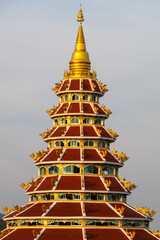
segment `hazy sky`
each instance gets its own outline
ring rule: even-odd
[[[156,231],[160,226],[160,153],[159,141],[160,131],[160,44],[160,0],[81,0],[85,21],[83,25],[87,48],[92,63],[92,67],[96,68],[99,80],[107,84],[110,91],[100,101],[114,112],[106,122],[106,126],[118,132],[120,136],[112,146],[119,151],[126,152],[130,159],[120,171],[120,175],[139,186],[128,199],[130,205],[147,206],[157,211],[152,225]],[[34,161],[29,157],[30,153],[46,148],[39,134],[53,125],[45,111],[59,100],[50,89],[63,77],[63,70],[67,67],[74,48],[78,27],[76,20],[80,2],[76,0],[26,0],[0,0],[0,83],[0,159],[0,209],[6,206],[10,207],[16,204],[24,205],[28,200],[19,184],[37,176],[37,167],[33,166]]]

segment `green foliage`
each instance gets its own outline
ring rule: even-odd
[[[0,220],[0,230],[2,230],[6,228],[6,224],[1,218]]]
[[[0,214],[0,219],[2,219],[5,215],[1,213]]]

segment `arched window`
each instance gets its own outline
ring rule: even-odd
[[[116,201],[120,201],[121,199],[121,195],[116,195]]]
[[[118,176],[118,169],[119,168],[115,167],[115,175]]]
[[[7,221],[7,226],[9,227],[18,226],[18,222],[15,220],[11,220],[13,221]]]
[[[97,199],[100,200],[104,200],[104,194],[98,194],[98,195]]]
[[[64,101],[63,100],[63,96],[60,96],[60,102]]]
[[[114,167],[112,166],[108,166],[108,173],[109,175],[113,175],[114,169]]]
[[[55,164],[53,167],[52,165],[49,169],[49,174],[55,174],[59,173],[59,169]]]
[[[46,174],[46,170],[45,167],[41,167],[40,170],[40,175],[45,175]]]
[[[74,165],[68,164],[70,165],[64,165],[64,173],[80,173],[80,166],[78,165]]]
[[[91,200],[91,194],[87,193],[84,193],[84,200]]]
[[[50,149],[52,146],[52,142],[50,140],[49,145]]]
[[[63,200],[67,199],[66,198],[66,194],[64,193],[58,193],[58,199]]]
[[[84,142],[84,146],[89,146],[93,147],[94,146],[94,142],[91,140],[85,140]]]
[[[73,198],[73,199],[77,200],[80,199],[80,194],[78,193],[74,193]]]
[[[90,165],[84,165],[84,173],[94,174],[98,174],[98,166],[93,164],[88,164]]]
[[[91,193],[91,200],[97,200],[97,194],[93,193]]]
[[[122,195],[122,201],[125,202],[126,202],[126,195]]]
[[[31,201],[38,201],[38,196],[36,195],[31,195]]]
[[[75,117],[74,116],[71,120],[71,124],[78,124],[79,123],[79,119]]]
[[[68,95],[65,95],[65,101],[68,101]]]
[[[55,119],[54,122],[55,125],[58,125],[58,119]]]
[[[101,148],[105,148],[105,141],[99,141],[98,143],[98,147]]]
[[[107,197],[108,201],[116,201],[116,194],[112,194],[110,193],[106,195],[108,196]]]
[[[64,146],[64,142],[62,141],[58,141],[56,142],[55,143],[55,147],[63,147]]]
[[[72,97],[72,101],[79,100],[79,95],[77,94],[73,94]]]
[[[67,120],[68,119],[64,118],[62,119],[61,120],[61,124],[63,125],[67,124]]]
[[[86,95],[83,95],[83,99],[84,101],[88,101],[89,97],[88,94],[84,94]]]
[[[92,193],[91,194],[85,193],[84,195],[84,199],[87,200],[104,200],[104,194],[100,194]]]
[[[71,148],[71,146],[75,147],[80,145],[78,141],[72,140],[74,141],[70,141],[68,142],[68,146],[70,146]]]
[[[41,196],[41,200],[48,200],[46,201],[50,200],[54,200],[54,194],[42,194]]]
[[[73,194],[71,193],[66,193],[66,200],[73,200]]]
[[[100,125],[101,123],[101,119],[100,118],[96,118],[95,121],[95,122],[96,125]]]
[[[107,194],[107,197],[108,201],[113,201],[113,194]]]
[[[90,124],[91,122],[90,118],[84,118],[83,120],[83,124]]]
[[[94,101],[95,103],[96,99],[96,95],[92,95],[92,101]]]
[[[102,165],[102,174],[108,174],[108,166],[104,165]]]

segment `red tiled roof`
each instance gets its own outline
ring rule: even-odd
[[[84,149],[84,161],[103,161],[103,159],[98,153],[95,149]]]
[[[97,229],[93,228],[91,229],[86,229],[87,240],[129,240],[129,238],[124,234],[122,230],[118,229]]]
[[[106,189],[100,177],[84,176],[85,184],[85,190],[89,190],[102,191],[106,191]]]
[[[97,113],[102,115],[106,115],[105,111],[103,110],[102,109],[98,104],[94,104],[95,107],[99,109],[98,110]]]
[[[110,180],[111,181],[111,185],[109,187],[110,191],[121,192],[126,192],[116,177],[105,177],[105,179],[109,181]]]
[[[68,103],[63,103],[59,109],[56,113],[57,114],[61,114],[65,112],[68,105]],[[51,113],[51,115],[52,115],[52,114]]]
[[[10,218],[16,216],[14,215],[20,214],[16,211],[14,211],[4,217],[4,219]],[[27,209],[34,204],[26,204],[23,209],[27,208],[25,209]],[[23,210],[22,209],[22,211],[23,211]]]
[[[43,215],[52,204],[53,203],[37,203],[35,204],[28,209],[19,214],[17,214],[17,217],[38,217]]]
[[[101,92],[97,82],[96,80],[92,80],[92,83],[96,86],[95,89],[96,92]]]
[[[111,162],[120,163],[118,159],[112,154],[109,152],[109,151],[108,149],[107,154],[104,158],[107,160],[105,161]]]
[[[49,239],[60,240],[83,240],[82,229],[77,229],[73,228],[75,229],[46,229],[43,234],[42,234],[38,240],[45,240]]]
[[[65,91],[69,82],[69,80],[64,80],[64,82],[63,82],[61,87],[59,91]]]
[[[79,176],[62,176],[56,188],[56,190],[81,190],[81,177]]]
[[[42,158],[40,162],[44,163],[42,162],[48,162],[57,161],[58,157],[59,159],[59,153],[58,155],[59,151],[61,153],[62,152],[62,148],[60,149],[53,149],[43,158]]]
[[[97,125],[97,130],[98,128],[101,132],[102,131],[100,135],[102,136],[100,137],[104,137],[109,138],[113,140],[112,136],[110,135],[104,127],[98,127]]]
[[[119,216],[110,206],[105,203],[85,203],[85,208],[86,216],[93,217],[119,217]]]
[[[124,207],[125,209],[124,208],[124,213],[122,215],[126,218],[147,218],[138,212],[139,211],[133,210],[134,209],[129,207],[125,204],[121,203],[110,203],[113,207],[118,206],[116,207],[120,208]]]
[[[92,91],[89,80],[87,79],[83,79],[83,90],[86,91]]]
[[[66,150],[64,154],[61,159],[61,161],[80,161],[80,149],[66,149]]]
[[[79,103],[71,103],[69,108],[67,112],[68,113],[80,113],[80,107]]]
[[[14,211],[10,213],[5,216],[4,215],[4,220],[7,218],[14,217],[17,213],[17,211]]]
[[[82,103],[83,105],[83,111],[84,113],[88,113],[89,115],[89,113],[94,114],[94,112],[90,104],[91,103]]]
[[[83,126],[83,136],[93,136],[97,137],[98,135],[93,127],[94,126]]]
[[[37,233],[40,233],[41,229],[39,228],[28,228],[26,229],[15,229],[17,230],[10,232],[12,233],[3,238],[5,240],[23,240],[21,239],[26,240],[34,240],[35,238],[35,236],[33,234],[34,229]]]
[[[69,90],[80,90],[80,79],[72,79],[71,82]]]
[[[66,127],[59,127],[49,136],[52,137],[59,137],[63,135],[63,131],[67,130],[66,129]]]
[[[43,177],[38,177],[40,178],[37,178],[35,182],[36,186],[32,185],[26,190],[27,194],[29,192],[35,191],[33,190],[38,186],[41,181],[42,181]]]
[[[42,157],[36,160],[35,161],[34,163],[35,165],[40,162],[43,158]]]
[[[156,238],[152,233],[147,230],[142,229],[144,230],[136,229],[132,228],[134,229],[130,229],[127,231],[135,231],[136,233],[135,238],[134,236],[134,240],[143,240],[141,239],[146,240],[157,240],[157,236]]]
[[[12,229],[5,229],[2,231],[0,232],[4,235],[2,236],[6,236],[14,230]]]
[[[54,217],[73,217],[71,216],[75,217],[78,216],[76,217],[82,216],[82,212],[80,203],[71,202],[73,203],[65,202],[57,202],[45,216]]]
[[[54,131],[56,127],[53,127],[50,131],[50,133],[48,133],[42,138],[44,139],[48,137],[51,132],[51,135]]]
[[[45,178],[40,184],[38,187],[37,189],[36,187],[36,191],[42,191],[45,190],[43,191],[48,190],[52,190],[55,185],[55,183],[58,179],[58,176],[53,176],[51,177],[45,177]]]
[[[70,126],[68,130],[65,135],[66,136],[80,136],[80,126]]]

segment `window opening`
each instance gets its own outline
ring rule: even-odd
[[[78,141],[70,141],[68,142],[68,146],[72,147],[71,146],[75,147],[80,145]]]
[[[65,101],[68,101],[68,95],[65,95]]]
[[[99,141],[98,143],[98,147],[101,148],[105,148],[105,142],[103,141]]]
[[[73,95],[72,96],[72,101],[79,100],[79,95],[75,94]]]
[[[84,165],[84,173],[94,174],[98,174],[98,166],[97,165],[93,165],[89,164],[91,165]]]
[[[89,146],[93,147],[94,146],[94,142],[90,140],[86,140],[85,142],[84,140],[84,146]]]
[[[80,166],[74,165],[64,165],[64,173],[80,173]]]
[[[67,124],[67,119],[63,118],[61,121],[62,126],[63,125]]]
[[[49,174],[55,174],[59,173],[59,169],[56,165],[49,168]]]
[[[84,101],[88,101],[89,96],[87,95],[89,94],[85,94],[84,96],[83,94],[83,99]]]
[[[91,122],[90,118],[86,118],[83,120],[83,124],[90,124]]]
[[[74,124],[78,124],[79,123],[79,119],[75,117],[74,116],[71,120],[71,123]]]
[[[45,175],[46,173],[46,169],[43,167],[41,167],[40,170],[40,175]]]
[[[63,147],[64,146],[64,142],[60,141],[56,141],[58,142],[55,142],[55,147]]]

